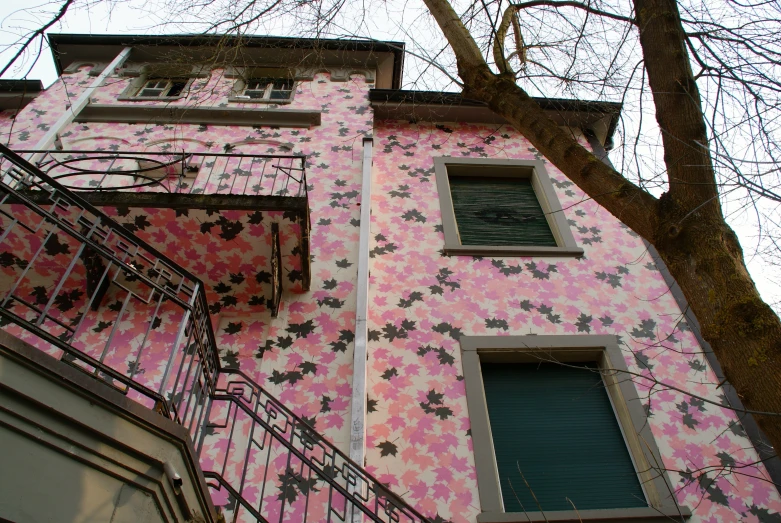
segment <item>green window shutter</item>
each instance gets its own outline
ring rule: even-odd
[[[558,246],[529,179],[519,178],[501,178],[461,176],[450,176],[449,181],[454,211],[459,234],[462,245],[533,246]]]
[[[574,367],[550,363],[532,364],[481,363],[482,373],[505,512],[530,512],[540,510],[529,492],[531,488],[544,511],[573,510],[568,497],[578,510],[637,507],[648,506],[596,364],[578,364]],[[519,467],[529,484],[528,488],[519,472]]]

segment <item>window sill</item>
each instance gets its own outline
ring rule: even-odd
[[[228,100],[229,103],[248,103],[267,104],[286,105],[291,104],[293,100],[275,100],[252,98],[246,98],[229,97]]]
[[[670,523],[670,521],[681,521],[691,517],[691,512],[683,507],[665,507],[661,508],[642,507],[638,508],[569,511],[557,511],[541,513],[537,512],[518,513],[486,512],[477,515],[477,523],[542,523],[546,522],[553,523],[615,523],[630,522],[653,523]]]
[[[185,98],[184,96],[166,97],[131,97],[121,96],[116,98],[117,101],[131,101],[129,102],[138,101],[171,101],[180,100]]]
[[[583,249],[575,247],[553,247],[519,246],[489,246],[479,245],[475,246],[446,244],[444,248],[444,254],[452,256],[551,256],[574,257],[582,256],[584,253]]]

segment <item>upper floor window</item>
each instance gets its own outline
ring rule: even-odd
[[[476,158],[457,158],[441,157],[434,160],[445,239],[444,253],[455,255],[506,256],[550,255],[555,256],[578,256],[584,251],[577,247],[542,161],[503,160]]]
[[[184,78],[166,78],[164,79],[155,79],[147,80],[137,93],[135,97],[148,98],[169,98],[180,97],[189,84],[189,80]]]
[[[255,100],[284,101],[288,101],[292,96],[294,83],[292,79],[286,78],[254,78],[247,81],[244,89],[242,95]]]
[[[208,67],[201,65],[190,65],[174,63],[128,63],[120,71],[120,75],[131,78],[125,89],[117,98],[121,101],[156,100],[171,101],[187,97],[193,87],[193,82],[198,78],[204,79],[204,84],[208,82],[210,71]]]
[[[284,68],[256,67],[233,67],[226,69],[225,77],[235,79],[229,96],[231,102],[282,104],[287,104],[292,102],[295,92],[296,85],[293,72]]]

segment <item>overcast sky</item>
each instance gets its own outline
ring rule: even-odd
[[[97,1],[91,8],[81,8],[67,14],[61,22],[54,25],[48,30],[55,33],[110,34],[158,34],[184,32],[172,26],[161,27],[159,19],[136,6],[147,6],[151,4],[132,0],[115,1],[112,10],[108,9],[109,2]],[[0,3],[0,65],[4,66],[14,51],[13,45],[21,35],[33,28],[37,28],[50,20],[59,2],[44,2],[32,4],[39,7],[30,7],[30,1],[5,0]],[[741,239],[749,269],[764,299],[771,304],[780,303],[781,297],[781,274],[779,270],[763,264],[760,258],[752,255],[757,230],[749,213],[742,212],[731,218],[731,224]],[[410,42],[405,33],[409,31],[419,35],[426,29],[420,30],[422,6],[414,7],[414,2],[404,2],[402,11],[390,12],[392,4],[383,2],[379,13],[373,9],[374,20],[362,18],[363,36],[376,38]],[[19,78],[26,75],[31,79],[41,79],[46,87],[57,79],[50,51],[44,46],[39,56],[37,45],[20,64],[5,74],[3,78]],[[441,89],[456,90],[452,84],[414,60],[406,59],[405,64],[405,82],[407,87],[421,89]],[[269,30],[272,34],[287,36],[289,29]],[[186,32],[192,32],[197,28],[193,27]]]

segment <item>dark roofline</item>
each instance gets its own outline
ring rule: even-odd
[[[161,35],[157,36],[137,35],[100,35],[78,34],[55,34],[47,34],[58,75],[62,74],[62,65],[60,59],[59,47],[63,45],[118,46],[165,46],[192,47],[207,47],[226,42],[230,44],[238,42],[249,48],[266,48],[303,49],[312,48],[336,51],[354,51],[385,52],[394,54],[394,68],[392,84],[400,88],[405,45],[403,42],[350,39],[320,39],[266,36],[233,36],[196,34],[186,35]]]
[[[25,107],[43,91],[43,86],[41,80],[11,79],[0,79],[0,111],[11,110],[18,111]]]
[[[465,107],[481,107],[487,109],[487,103],[463,97],[460,93],[450,92],[379,89],[371,89],[369,95],[370,103],[382,103],[420,105],[441,105]],[[611,117],[607,133],[607,141],[610,142],[617,126],[622,107],[621,103],[601,101],[532,97],[544,111],[569,112],[583,112],[601,114]]]
[[[44,89],[41,80],[15,79],[0,79],[0,92],[6,93],[10,92],[15,93],[39,93]]]

